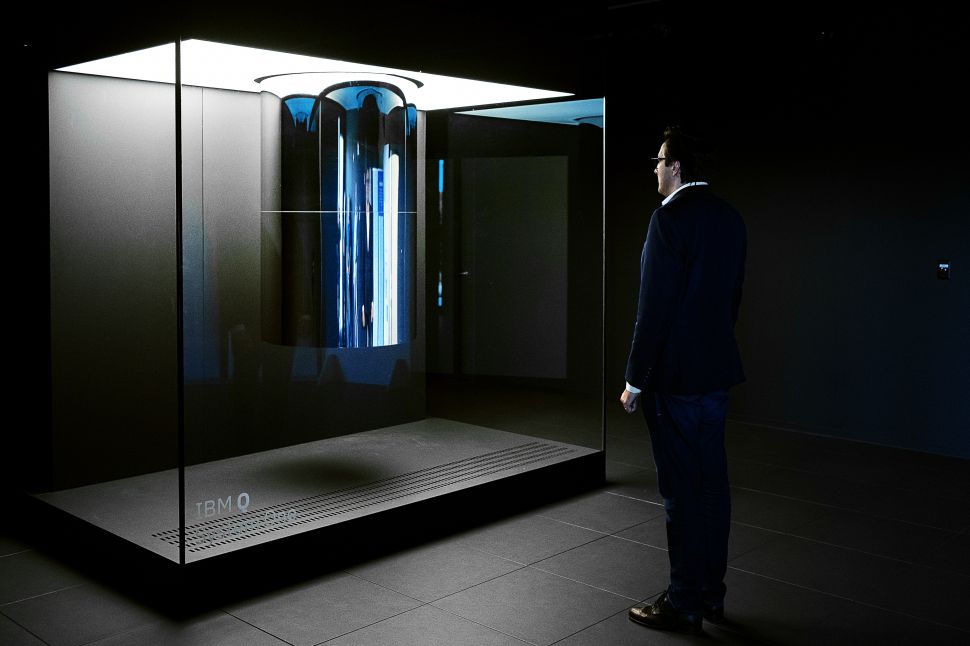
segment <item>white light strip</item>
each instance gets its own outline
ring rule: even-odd
[[[307,73],[287,74],[268,77],[258,84],[259,90],[272,92],[281,98],[293,95],[309,94],[318,95],[326,89],[335,85],[351,81],[365,80],[382,82],[391,84],[398,88],[409,100],[420,89],[414,82],[402,76],[376,72],[326,72],[324,73]]]
[[[416,80],[423,84],[408,100],[421,110],[431,110],[547,99],[571,95],[566,93],[487,82],[349,62],[197,40],[190,40],[182,42],[182,84],[187,85],[253,92],[259,92],[255,79],[272,75],[305,72],[339,72],[395,74]],[[174,43],[61,68],[60,71],[170,83],[175,83]]]
[[[517,106],[511,106],[500,108],[490,108],[460,112],[469,115],[574,125],[585,123],[603,127],[604,99],[580,100]]]
[[[57,70],[77,73],[170,83],[175,83],[175,43],[168,44],[131,52],[102,59],[61,68]]]

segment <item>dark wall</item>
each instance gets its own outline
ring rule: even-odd
[[[747,219],[751,241],[748,282],[738,330],[750,380],[733,391],[734,414],[780,426],[967,456],[969,376],[967,266],[967,130],[960,84],[965,74],[967,26],[942,5],[855,8],[815,2],[780,6],[775,13],[709,3],[613,2],[614,6],[560,7],[531,18],[489,6],[453,8],[430,17],[407,5],[390,3],[369,26],[369,42],[347,27],[355,12],[350,6],[323,23],[210,3],[168,7],[147,21],[140,6],[123,15],[80,6],[51,13],[39,4],[11,24],[23,111],[12,138],[17,164],[8,239],[18,253],[7,254],[10,395],[31,423],[4,425],[4,479],[21,469],[34,476],[48,468],[19,459],[47,438],[50,425],[49,292],[46,135],[36,106],[46,105],[48,69],[192,36],[378,63],[396,59],[401,66],[607,96],[608,293],[607,388],[619,392],[633,318],[637,261],[649,214],[660,202],[645,158],[656,154],[662,126],[677,122],[710,136],[722,149],[714,187],[737,204]],[[952,262],[951,282],[935,281],[932,268],[939,256]],[[399,38],[405,23],[414,27],[407,42]]]
[[[734,7],[687,12],[665,2],[612,10],[607,95],[609,314],[607,384],[619,392],[632,324],[639,254],[650,213],[661,202],[647,157],[656,155],[664,125],[678,124],[710,140],[718,149],[719,162],[710,175],[715,189],[741,209],[750,233],[744,298],[737,330],[749,381],[733,390],[731,413],[737,418],[763,424],[970,458],[970,279],[968,131],[957,87],[967,55],[964,33],[943,10],[924,7],[863,12],[816,5],[772,15]],[[952,279],[937,281],[936,268],[939,259],[951,262]]]

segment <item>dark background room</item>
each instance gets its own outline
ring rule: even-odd
[[[0,528],[0,644],[240,643],[293,644],[667,644],[625,619],[626,608],[661,592],[667,572],[663,512],[645,423],[618,405],[636,309],[640,255],[651,213],[660,205],[652,163],[666,126],[677,125],[706,140],[716,152],[709,176],[713,190],[740,210],[749,232],[744,291],[736,331],[747,380],[731,390],[727,435],[733,502],[726,626],[705,628],[718,643],[879,643],[893,634],[898,643],[966,643],[970,626],[963,611],[970,574],[970,258],[970,133],[963,87],[970,37],[966,24],[943,5],[684,3],[665,0],[564,5],[544,1],[433,8],[390,2],[259,8],[221,3],[65,8],[25,7],[8,29],[23,114],[13,123],[14,199],[6,266],[12,288],[6,309],[10,362],[0,498],[8,511]],[[510,121],[481,133],[470,116],[429,116],[427,130],[448,143],[448,159],[544,154],[584,160],[568,170],[567,283],[552,308],[561,335],[561,370],[544,373],[539,359],[501,345],[502,309],[478,312],[477,346],[455,342],[456,329],[428,324],[427,371],[404,390],[381,392],[366,415],[347,414],[345,433],[388,425],[384,403],[411,411],[605,450],[605,479],[543,487],[541,495],[482,500],[445,518],[417,509],[400,528],[367,527],[376,534],[322,556],[305,540],[292,555],[266,551],[253,559],[247,578],[236,571],[220,583],[174,575],[166,592],[145,589],[130,572],[138,557],[115,562],[109,548],[72,547],[58,524],[35,518],[23,492],[97,481],[81,465],[67,477],[52,456],[90,453],[89,467],[105,452],[79,435],[66,444],[57,434],[52,392],[52,278],[48,136],[48,72],[61,67],[180,39],[196,38],[572,93],[577,99],[605,99],[604,127],[564,140],[557,131]],[[143,463],[131,473],[174,466],[148,442],[129,437],[125,456],[106,456],[103,465]],[[545,312],[531,311],[524,290],[516,303],[524,336],[541,334]],[[137,412],[137,404],[124,402],[74,423],[82,430]],[[159,389],[159,429],[169,428],[174,415],[172,381]],[[256,425],[238,437],[237,454],[271,447]],[[461,272],[454,257],[435,257],[431,242],[454,233],[430,229],[427,262]],[[81,401],[97,401],[99,386],[76,379]],[[602,186],[589,183],[599,145],[602,133]],[[362,401],[374,395],[339,391],[332,402]],[[199,455],[225,457],[212,437]],[[170,593],[191,587],[180,605]],[[244,409],[239,424],[256,423]]]

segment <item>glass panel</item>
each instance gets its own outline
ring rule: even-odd
[[[285,71],[259,80],[258,94],[187,85],[183,92],[185,239],[186,561],[190,562],[333,524],[335,516],[361,515],[387,490],[388,467],[372,454],[394,456],[396,438],[371,433],[369,445],[351,435],[402,425],[425,417],[423,346],[417,337],[417,222],[415,204],[417,115],[405,94],[416,85],[407,79],[380,74],[350,76],[330,73],[289,74]],[[183,69],[201,62],[186,56]]]
[[[49,72],[52,429],[46,452],[39,456],[34,493],[39,499],[173,561],[179,561],[177,541],[161,540],[159,533],[178,526],[177,383],[176,175],[175,46],[171,44],[145,51],[163,82],[59,71]]]
[[[51,75],[51,281],[54,428],[48,460],[54,477],[37,488],[38,497],[176,562],[191,562],[519,476],[535,484],[555,469],[561,478],[595,465],[602,449],[602,128],[592,124],[603,105],[561,102],[470,114],[449,112],[474,92],[529,92],[533,90],[342,64],[353,73],[311,71],[329,61],[197,41],[122,55],[135,78],[111,77],[107,59]],[[149,61],[161,51],[168,66]]]
[[[602,333],[603,101],[597,99],[525,105],[429,115],[428,156],[437,159],[429,182],[428,259],[429,274],[428,329],[429,415],[600,450],[603,446],[602,402]]]

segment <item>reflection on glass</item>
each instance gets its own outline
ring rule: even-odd
[[[398,85],[415,85],[406,79],[389,76],[395,83],[375,78],[353,79],[344,74],[285,74],[261,79],[264,110],[279,110],[279,130],[263,118],[263,168],[264,176],[263,217],[263,257],[272,278],[263,284],[264,340],[285,345],[356,348],[393,345],[407,341],[412,333],[412,287],[415,268],[414,166],[416,113]]]

